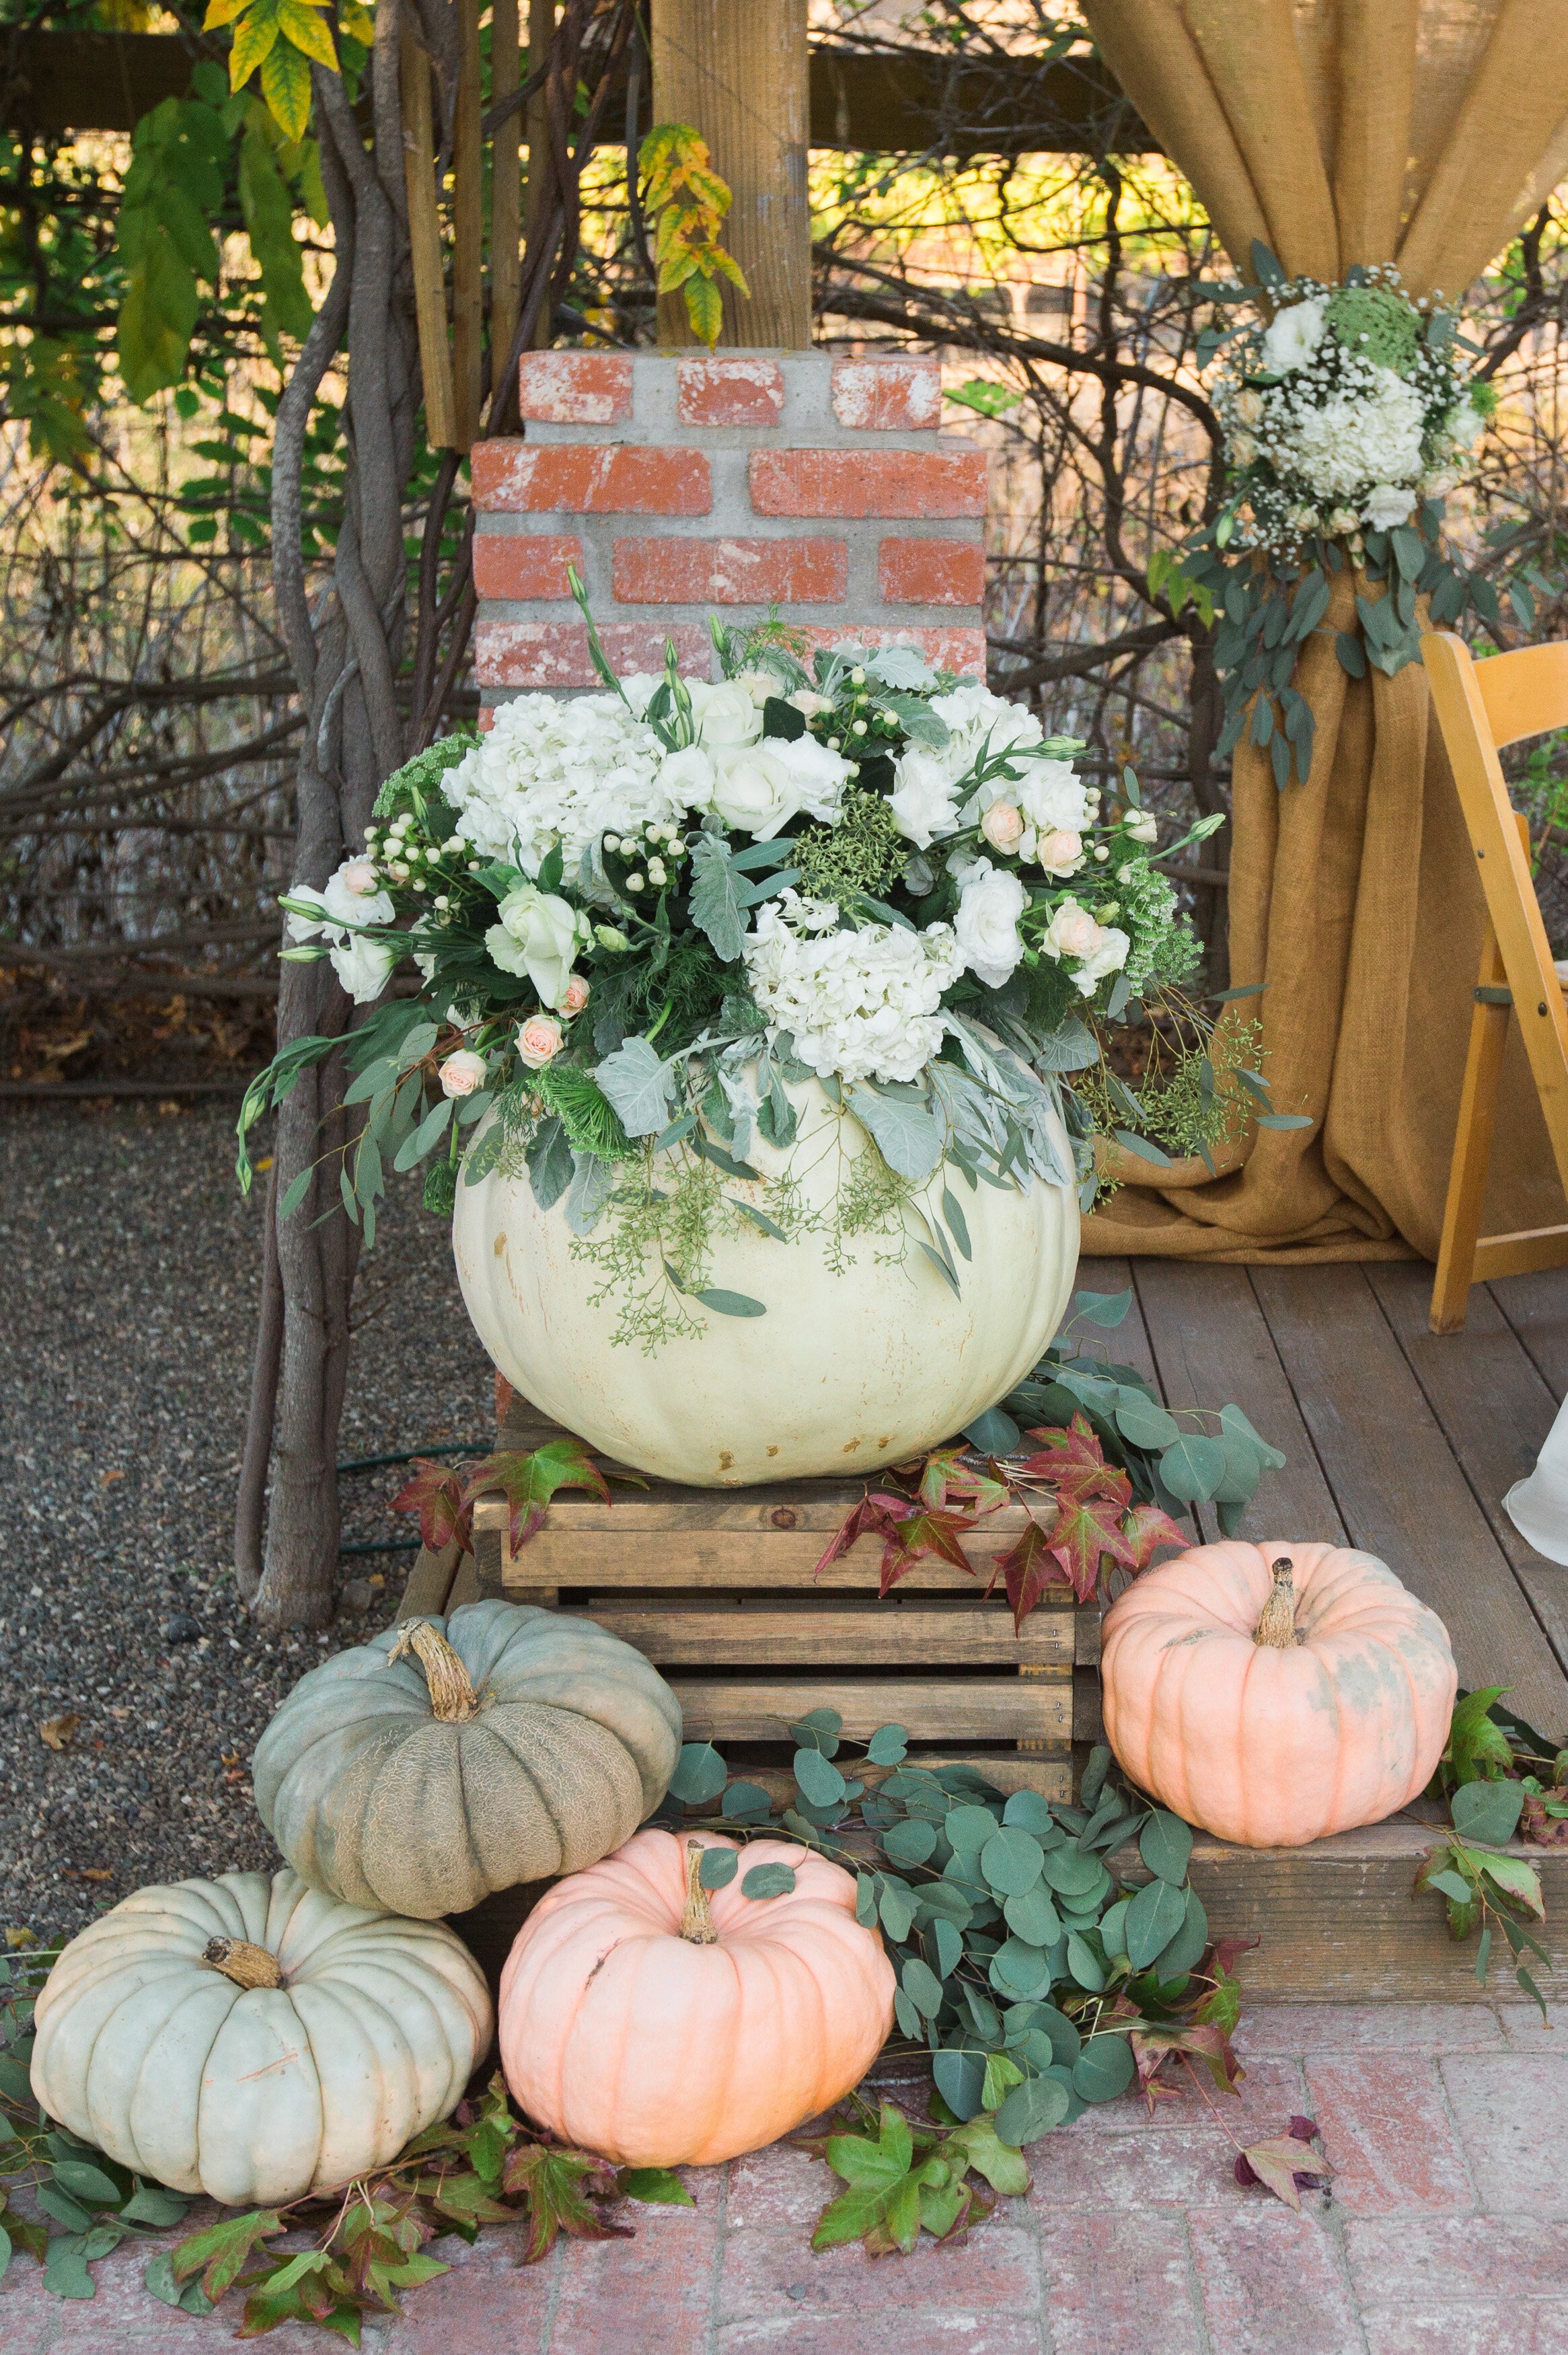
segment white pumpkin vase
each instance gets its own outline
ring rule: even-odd
[[[449,1928],[343,1903],[286,1870],[147,1887],[124,1901],[68,1944],[37,2001],[33,2093],[48,2115],[142,2176],[234,2206],[278,2205],[342,2186],[390,2162],[408,2140],[451,2112],[492,2040],[494,2015],[484,1977],[466,1948]]]
[[[959,1295],[920,1246],[929,1231],[907,1206],[903,1262],[888,1265],[897,1237],[867,1232],[850,1241],[850,1264],[833,1271],[828,1234],[810,1229],[783,1242],[747,1227],[716,1236],[706,1285],[761,1301],[765,1315],[736,1317],[688,1303],[705,1328],[700,1337],[674,1337],[649,1355],[615,1339],[617,1304],[588,1305],[597,1272],[574,1252],[564,1201],[542,1211],[525,1174],[458,1184],[453,1245],[462,1296],[483,1345],[505,1378],[535,1406],[609,1457],[680,1483],[719,1487],[874,1468],[913,1458],[961,1430],[1031,1370],[1054,1336],[1070,1296],[1079,1250],[1079,1210],[1074,1190],[1031,1177],[1026,1188],[969,1182],[945,1163],[916,1198],[939,1212],[944,1187],[955,1191],[972,1251],[958,1261]],[[787,1152],[754,1137],[747,1156],[766,1179],[791,1174],[807,1211],[829,1217],[847,1164],[869,1147],[864,1131],[812,1081],[789,1087],[800,1126]],[[767,1185],[731,1179],[726,1192],[767,1211]],[[1054,1138],[1063,1167],[1072,1167],[1071,1149],[1058,1122]]]

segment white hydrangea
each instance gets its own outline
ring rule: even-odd
[[[752,995],[772,1030],[790,1033],[798,1057],[821,1076],[910,1082],[938,1051],[945,1034],[940,996],[959,976],[963,964],[951,926],[937,923],[921,933],[898,925],[837,931],[837,907],[788,891],[760,910],[743,950]]]
[[[1387,368],[1352,365],[1345,375],[1364,378],[1364,386],[1351,382],[1321,401],[1277,390],[1267,400],[1267,419],[1259,441],[1277,469],[1305,476],[1321,503],[1357,499],[1371,485],[1414,484],[1421,478],[1425,404],[1419,389]]]
[[[602,694],[565,701],[543,693],[529,693],[498,709],[487,737],[443,778],[443,792],[458,815],[459,831],[475,852],[513,861],[534,877],[555,845],[561,845],[568,876],[585,849],[607,831],[626,834],[650,822],[669,824],[680,811],[661,774],[666,756],[655,734],[616,697]]]

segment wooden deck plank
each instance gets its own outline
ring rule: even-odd
[[[575,1610],[634,1646],[659,1666],[745,1666],[906,1668],[950,1665],[1008,1667],[1053,1663],[1071,1668],[1075,1655],[1075,1614],[1071,1609],[1035,1610],[1017,1635],[1006,1606],[933,1598],[925,1609],[900,1604],[896,1597],[858,1604],[835,1596],[770,1599],[765,1604],[723,1596],[699,1604],[673,1595],[632,1604],[599,1595]]]
[[[1075,1327],[1073,1337],[1086,1354],[1100,1355],[1135,1368],[1158,1388],[1159,1374],[1137,1287],[1133,1263],[1120,1259],[1098,1259],[1080,1264],[1075,1295],[1084,1291],[1112,1295],[1129,1289],[1133,1295],[1130,1310],[1120,1327],[1109,1329],[1085,1323]]]
[[[1539,1273],[1498,1279],[1486,1287],[1526,1350],[1554,1401],[1568,1396],[1568,1269],[1561,1268]],[[1480,1286],[1469,1295],[1472,1307],[1480,1296]]]
[[[1282,1470],[1266,1474],[1242,1525],[1241,1535],[1256,1541],[1311,1536],[1344,1542],[1344,1526],[1245,1268],[1214,1263],[1145,1260],[1137,1265],[1137,1284],[1166,1402],[1172,1407],[1241,1405],[1261,1435],[1285,1452],[1287,1461]],[[1204,1536],[1218,1535],[1214,1515],[1204,1511]]]
[[[1555,1401],[1509,1322],[1485,1285],[1472,1289],[1464,1329],[1442,1337],[1432,1334],[1427,1319],[1430,1286],[1425,1265],[1393,1264],[1368,1269],[1369,1282],[1499,1543],[1563,1665],[1568,1670],[1568,1569],[1545,1561],[1515,1529],[1500,1502],[1507,1488],[1531,1470],[1556,1412]],[[1549,1731],[1568,1732],[1567,1706]]]
[[[1466,1687],[1495,1683],[1510,1688],[1514,1707],[1537,1724],[1552,1728],[1568,1715],[1568,1686],[1554,1655],[1493,1535],[1360,1265],[1253,1269],[1254,1285],[1351,1541],[1384,1560],[1445,1621]]]

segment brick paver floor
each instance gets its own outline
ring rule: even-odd
[[[1317,2117],[1338,2173],[1330,2195],[1305,2194],[1302,2215],[1233,2180],[1231,2148],[1189,2094],[1147,2118],[1139,2101],[1107,2105],[1034,2147],[1034,2188],[959,2246],[870,2263],[858,2247],[813,2257],[809,2231],[833,2182],[821,2164],[785,2146],[690,2178],[694,2210],[633,2208],[634,2240],[562,2244],[545,2264],[519,2270],[510,2232],[435,2245],[454,2269],[411,2296],[402,2319],[366,2329],[365,2347],[382,2355],[1568,2355],[1568,2005],[1543,2030],[1534,2010],[1504,2004],[1257,2008],[1236,2037],[1248,2079],[1226,2114],[1252,2137],[1283,2131],[1292,2111]],[[193,2355],[228,2341],[239,2316],[199,2321],[161,2308],[140,2286],[146,2244],[101,2262],[94,2301],[63,2304],[45,2296],[31,2261],[17,2259],[0,2290],[0,2350],[6,2355]],[[288,2328],[263,2341],[277,2355],[331,2346],[324,2334]]]

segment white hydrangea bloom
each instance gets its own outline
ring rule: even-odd
[[[558,842],[569,875],[586,848],[607,831],[626,834],[650,822],[668,824],[681,813],[661,774],[666,756],[654,732],[617,697],[603,695],[565,700],[532,692],[499,708],[486,738],[443,778],[443,792],[459,815],[459,831],[476,852],[514,861],[531,877]]]
[[[939,1050],[947,1028],[939,1009],[942,992],[958,978],[963,964],[951,926],[938,923],[920,933],[902,926],[872,925],[853,932],[826,929],[836,922],[836,907],[787,891],[759,911],[743,951],[752,993],[771,1030],[790,1032],[798,1057],[821,1076],[911,1082]]]
[[[1353,383],[1316,403],[1308,393],[1296,400],[1278,392],[1270,399],[1263,445],[1277,468],[1307,477],[1320,500],[1355,499],[1368,485],[1389,485],[1419,481],[1422,471],[1422,439],[1425,406],[1420,390],[1388,368],[1370,365],[1345,371],[1367,378],[1366,389]]]

